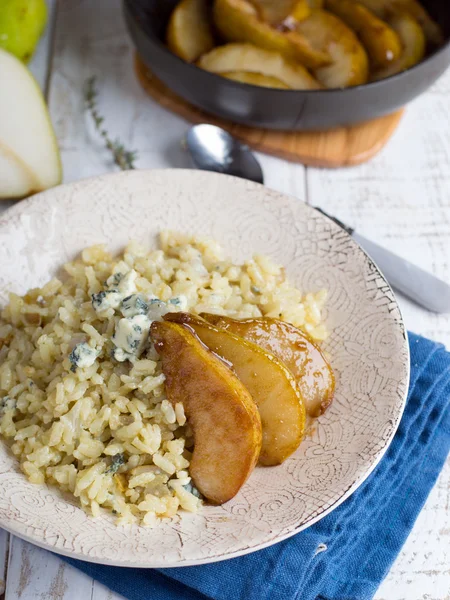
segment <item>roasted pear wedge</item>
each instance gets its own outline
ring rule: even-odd
[[[391,16],[389,22],[393,29],[398,33],[403,45],[403,50],[399,59],[386,68],[378,71],[372,76],[372,80],[377,81],[394,75],[410,68],[422,60],[425,54],[426,48],[426,41],[424,33],[417,21],[407,13],[399,13]]]
[[[232,71],[230,72],[226,72],[221,75],[227,78],[242,83],[264,87],[280,89],[289,89],[289,87],[281,81],[275,77],[264,75],[260,73],[243,71]]]
[[[285,24],[287,25],[293,21],[301,21],[309,17],[311,13],[311,8],[307,0],[298,0],[293,7],[290,13],[287,18],[289,22]]]
[[[358,2],[353,0],[326,0],[326,8],[341,19],[358,35],[367,51],[372,65],[374,69],[378,69],[386,67],[399,58],[402,52],[402,46],[401,41],[397,33],[388,25],[367,8]]]
[[[287,59],[279,53],[263,49],[250,44],[233,43],[218,47],[202,56],[198,62],[198,66],[208,71],[220,74],[228,74],[232,72],[241,72],[256,73],[270,77],[274,77],[291,89],[319,89],[323,87],[303,66]]]
[[[439,46],[444,43],[445,37],[441,28],[431,17],[425,8],[416,0],[358,0],[380,18],[387,21],[392,12],[406,12],[417,21],[423,30],[428,43],[433,46]]]
[[[190,466],[190,473],[197,488],[212,503],[221,504],[233,498],[250,475],[257,461],[261,447],[261,421],[254,402],[246,388],[230,369],[204,346],[189,327],[167,322],[154,322],[151,327],[151,335],[162,361],[168,399],[174,404],[182,402],[190,425],[194,434],[194,448]]]
[[[281,361],[260,347],[229,332],[214,326],[199,317],[186,313],[171,313],[163,317],[169,321],[188,324],[207,347],[230,365],[240,380],[249,391],[260,413],[263,437],[260,458],[260,463],[267,466],[280,464],[297,449],[303,437],[305,425],[305,408],[300,392],[293,376]]]
[[[257,10],[262,20],[273,26],[276,26],[283,22],[287,17],[298,11],[299,14],[308,10],[309,12],[309,6],[307,0],[250,0]]]
[[[427,11],[422,5],[421,3],[416,0],[397,0],[397,6],[398,10],[406,10],[412,17],[416,19],[421,26],[424,32],[427,41],[430,45],[440,47],[445,41],[445,37],[441,28],[431,17]]]
[[[307,38],[295,31],[284,32],[273,27],[261,19],[256,8],[246,0],[215,0],[213,7],[213,19],[217,29],[224,39],[229,42],[247,42],[268,50],[276,51],[291,59],[297,60],[306,67],[315,68],[330,63],[330,57],[327,52],[316,48]]]
[[[214,48],[214,42],[210,20],[208,12],[209,10],[207,0],[182,0],[176,7],[172,13],[169,22],[167,32],[167,43],[170,50],[176,55],[188,62],[194,62],[203,54]]]
[[[332,59],[332,64],[314,70],[315,77],[328,88],[338,88],[359,85],[367,82],[369,74],[369,63],[367,53],[353,31],[340,19],[327,11],[321,10],[314,10],[309,18],[298,23],[296,30],[309,40],[316,49],[329,54]]]
[[[328,408],[334,396],[335,382],[333,371],[320,350],[301,330],[291,324],[272,318],[267,317],[239,320],[207,313],[200,315],[206,320],[216,326],[256,344],[271,353],[282,361],[295,377],[304,401],[307,415],[312,418],[317,418]]]

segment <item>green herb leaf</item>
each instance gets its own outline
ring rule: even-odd
[[[112,140],[106,129],[102,128],[105,119],[99,113],[97,104],[98,96],[98,92],[96,84],[96,77],[92,75],[86,82],[84,88],[84,95],[86,107],[92,118],[97,131],[104,141],[106,148],[110,150],[115,164],[123,170],[135,169],[135,162],[138,156],[138,152],[127,150],[125,147],[118,139]]]

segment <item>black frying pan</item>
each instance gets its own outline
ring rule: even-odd
[[[263,88],[232,81],[203,70],[178,58],[167,49],[164,42],[166,29],[169,17],[178,0],[124,0],[124,12],[127,25],[140,56],[155,75],[177,94],[192,104],[214,115],[236,122],[252,126],[284,130],[314,130],[325,129],[371,119],[394,111],[403,106],[430,87],[442,74],[450,64],[450,0],[420,0],[444,30],[447,40],[446,44],[410,70],[381,81],[345,89],[304,91]]]

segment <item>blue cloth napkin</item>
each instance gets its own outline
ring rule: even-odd
[[[152,570],[110,567],[64,558],[68,562],[130,600],[368,600],[372,598],[404,543],[444,463],[450,447],[450,356],[443,346],[410,333],[411,365],[411,380],[408,401],[400,426],[388,451],[372,474],[352,496],[321,521],[286,541],[247,556],[203,566]]]

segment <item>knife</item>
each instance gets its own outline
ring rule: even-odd
[[[393,288],[423,307],[437,313],[445,313],[450,312],[450,285],[399,256],[357,233],[354,229],[346,225],[320,208],[314,207],[320,212],[346,231],[362,248],[379,268],[386,279]]]

